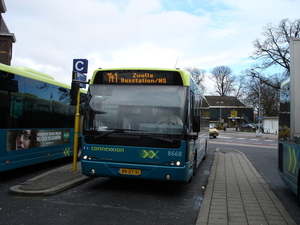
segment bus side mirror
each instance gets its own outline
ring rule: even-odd
[[[70,93],[71,100],[70,105],[76,106],[77,104],[77,97],[80,86],[80,83],[75,81],[72,81]]]
[[[193,132],[200,132],[200,116],[193,116],[193,124],[192,122],[193,126]]]

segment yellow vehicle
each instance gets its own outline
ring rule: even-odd
[[[216,138],[218,135],[218,131],[213,124],[210,124],[209,127],[209,135],[210,137],[213,136],[211,137]]]

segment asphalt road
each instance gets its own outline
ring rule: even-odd
[[[0,182],[1,193],[0,194],[0,224],[8,224],[12,225],[17,224],[37,224],[50,225],[70,224],[74,225],[79,224],[102,224],[109,225],[116,224],[129,225],[140,224],[147,225],[153,224],[157,225],[196,224],[196,222],[201,204],[203,199],[204,191],[208,178],[214,155],[214,149],[210,149],[206,157],[206,160],[201,163],[191,184],[184,184],[160,182],[155,181],[128,179],[97,178],[76,187],[53,196],[43,196],[35,197],[10,195],[8,191],[10,187],[23,182],[46,171],[65,164],[66,162],[62,161],[51,164],[38,165],[1,173],[2,180]]]

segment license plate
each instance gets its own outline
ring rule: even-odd
[[[141,173],[142,171],[138,169],[134,169],[120,168],[119,171],[120,174],[127,175],[134,175],[138,176],[142,174]]]

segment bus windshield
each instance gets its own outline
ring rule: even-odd
[[[185,118],[185,101],[187,93],[187,87],[171,85],[166,86],[140,85],[112,85],[94,84],[89,87],[88,99],[84,125],[85,131],[94,130],[101,132],[119,130],[130,132],[170,134],[182,134]]]

